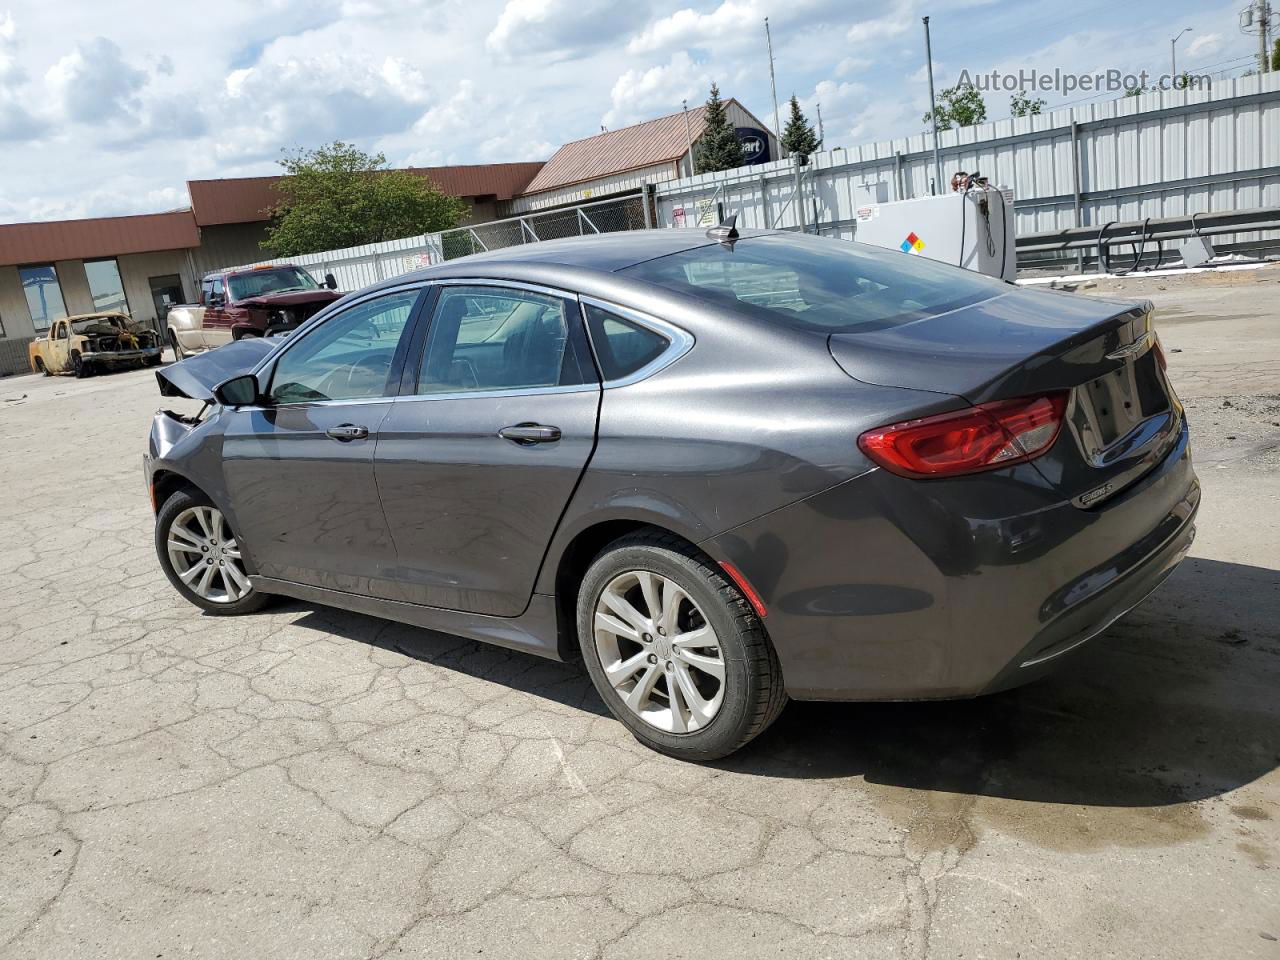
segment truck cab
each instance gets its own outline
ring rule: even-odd
[[[332,274],[326,275],[324,286],[315,281],[309,272],[292,264],[272,264],[249,268],[219,271],[208,274],[202,279],[199,303],[204,309],[200,344],[191,347],[211,348],[248,336],[262,336],[292,331],[324,307],[340,297]]]

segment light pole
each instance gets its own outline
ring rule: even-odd
[[[689,154],[689,176],[693,177],[695,168],[694,163],[694,147],[690,123],[687,106],[687,100],[682,100],[682,109],[684,116]]]
[[[782,131],[780,125],[780,119],[777,96],[773,54],[771,40],[771,34],[768,17],[764,17],[766,33],[771,85],[775,123],[774,134],[778,141],[780,151],[785,152],[781,142],[782,138]]]
[[[1177,80],[1176,57],[1176,43],[1181,36],[1193,28],[1185,28],[1177,35],[1171,39],[1171,81],[1176,89]]]
[[[939,152],[937,119],[929,24],[930,17],[926,16],[922,18],[924,27],[930,99],[930,116],[932,125],[933,151],[936,178],[933,192],[938,193],[942,191],[942,171]]]

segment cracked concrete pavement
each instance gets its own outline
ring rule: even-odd
[[[139,460],[157,395],[150,371],[79,380],[23,377],[0,381],[0,958],[358,958],[388,956],[516,958],[753,957],[1280,957],[1280,475],[1280,268],[1240,279],[1129,282],[1119,292],[1156,299],[1175,381],[1187,401],[1205,493],[1198,540],[1188,561],[1157,594],[1045,682],[981,701],[922,704],[792,704],[772,730],[737,756],[709,767],[678,763],[645,751],[602,711],[583,670],[340,611],[284,601],[244,619],[212,619],[179,599],[157,569]]]

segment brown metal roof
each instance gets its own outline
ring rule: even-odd
[[[697,141],[705,127],[705,106],[688,109],[688,128],[682,112],[568,143],[559,148],[524,191],[529,194],[571,185],[679,159],[688,151],[690,139]]]
[[[196,221],[201,226],[254,222],[268,219],[267,211],[281,199],[273,187],[280,177],[261,177],[188,181],[188,188]],[[444,192],[457,197],[491,197],[501,200],[507,200],[520,193],[543,166],[542,161],[531,162],[439,167],[408,168],[410,172],[429,178]]]
[[[59,260],[104,258],[127,254],[196,247],[201,241],[191,209],[164,213],[39,223],[0,224],[0,264],[8,265],[51,262]]]

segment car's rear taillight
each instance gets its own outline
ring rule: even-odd
[[[1168,361],[1162,344],[1157,334],[1153,340],[1152,350],[1159,365],[1162,371],[1167,371],[1168,367]]]
[[[866,432],[858,440],[859,447],[871,460],[893,473],[909,477],[933,477],[959,475],[1003,467],[1032,459],[1048,450],[1054,442],[1062,425],[1068,394],[1064,391],[1037,397],[993,402],[950,413],[891,425]]]

